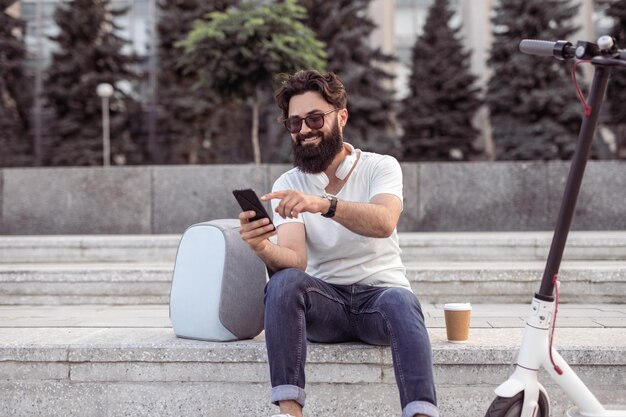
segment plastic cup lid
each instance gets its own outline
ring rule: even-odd
[[[444,310],[459,311],[463,311],[472,310],[471,304],[469,303],[448,303],[444,304]]]

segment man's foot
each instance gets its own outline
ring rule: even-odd
[[[289,414],[278,414],[276,415],[271,416],[274,417],[295,417]]]

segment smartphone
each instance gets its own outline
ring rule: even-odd
[[[256,215],[249,221],[255,221],[264,218],[268,218],[272,224],[271,219],[257,195],[254,190],[250,189],[243,189],[241,190],[233,190],[233,194],[237,200],[243,211],[255,211]]]

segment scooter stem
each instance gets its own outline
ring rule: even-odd
[[[564,250],[575,208],[597,123],[602,101],[606,91],[611,70],[610,66],[605,66],[599,61],[594,60],[595,71],[589,98],[589,104],[591,111],[589,116],[584,117],[568,176],[554,233],[540,289],[536,296],[542,300],[549,301],[553,299],[554,286],[553,277],[558,274]]]

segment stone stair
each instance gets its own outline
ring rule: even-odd
[[[174,261],[180,235],[166,234],[164,235],[52,235],[38,236],[34,235],[22,236],[0,235],[0,263],[48,263],[63,262],[67,263],[96,262],[159,262],[170,263]],[[399,233],[403,261],[546,261],[552,237],[552,232],[537,231],[539,232],[447,232]],[[569,235],[564,255],[564,260],[626,260],[626,231],[573,231]]]
[[[127,304],[168,304],[173,267],[171,263],[111,263],[82,263],[0,264],[0,305]],[[439,303],[453,301],[465,301],[483,303],[526,302],[539,287],[544,265],[538,261],[514,262],[485,261],[481,262],[432,262],[406,263],[407,275],[414,291],[423,302]],[[626,291],[626,261],[565,261],[560,270],[562,302],[609,303],[623,302]]]
[[[153,235],[130,236],[103,235],[95,236],[0,236],[0,305],[91,304],[168,304],[175,253],[180,235]],[[546,232],[501,233],[408,233],[400,235],[404,261],[412,288],[422,301],[436,303],[458,300],[487,303],[526,302],[537,289],[542,276],[552,235]],[[560,271],[563,302],[620,303],[626,293],[626,232],[572,232]]]
[[[227,343],[203,342],[176,338],[169,324],[166,306],[0,306],[0,416],[78,417],[125,416],[195,417],[270,416],[277,410],[269,404],[268,370],[262,333],[256,339]],[[443,417],[483,416],[494,396],[493,391],[511,372],[529,305],[474,304],[469,343],[461,345],[446,343],[442,306],[426,304],[424,310],[432,344],[438,399]],[[310,343],[307,356],[307,417],[398,417],[400,409],[389,349],[355,343],[325,345]],[[604,404],[626,403],[626,343],[626,307],[622,305],[562,305],[554,346]],[[573,404],[541,370],[539,378],[549,391],[554,416],[561,416]]]
[[[178,235],[140,236],[0,236],[0,417],[38,416],[43,417],[183,416],[190,417],[270,416],[278,410],[269,403],[268,370],[262,333],[256,339],[227,343],[203,342],[176,338],[169,322],[167,301]],[[532,294],[538,287],[552,234],[543,232],[510,233],[425,233],[400,235],[408,277],[421,300],[432,343],[438,396],[443,417],[483,416],[493,398],[493,389],[506,379],[513,368]],[[571,232],[560,275],[563,284],[554,346],[604,404],[626,404],[626,232]],[[309,344],[307,359],[307,417],[392,417],[400,414],[389,348],[348,343],[327,345]],[[470,300],[473,306],[469,343],[460,345],[447,343],[441,302]],[[550,393],[553,417],[562,416],[573,403],[542,370],[539,377]]]

